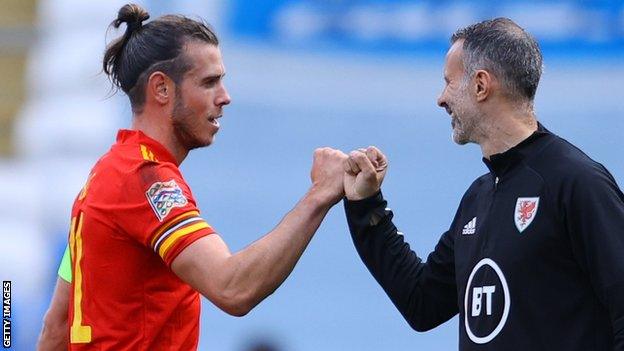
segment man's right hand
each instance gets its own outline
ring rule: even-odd
[[[345,196],[350,200],[360,200],[371,196],[379,191],[387,170],[388,164],[386,156],[380,150],[372,145],[365,149],[353,150],[343,164],[345,172],[344,179]]]
[[[319,195],[322,202],[328,205],[332,206],[339,201],[344,196],[343,179],[344,174],[343,165],[348,156],[341,151],[327,147],[315,149],[313,165],[311,171],[311,178],[313,185],[313,190]]]

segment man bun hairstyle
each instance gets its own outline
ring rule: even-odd
[[[471,77],[478,69],[483,69],[493,73],[501,82],[508,97],[515,100],[533,102],[542,72],[543,59],[541,51],[537,42],[531,35],[513,21],[507,18],[497,18],[477,23],[458,30],[451,36],[451,45],[459,40],[464,40],[463,46],[464,52],[463,62],[467,78]]]
[[[183,53],[184,46],[190,41],[200,41],[211,45],[218,46],[219,42],[214,30],[204,22],[191,19],[181,15],[165,15],[144,24],[143,22],[150,18],[149,13],[139,5],[133,4],[126,4],[119,9],[117,17],[108,27],[118,28],[124,23],[126,27],[125,33],[107,46],[103,60],[103,72],[107,74],[113,85],[128,95],[134,113],[141,112],[145,99],[145,86],[149,77],[153,72],[160,71],[164,73],[177,84],[181,82],[183,76],[193,65]]]
[[[142,26],[142,22],[150,18],[149,14],[146,10],[135,4],[126,4],[118,11],[118,15],[117,19],[113,21],[114,28],[118,28],[122,23],[126,23],[128,29],[126,33],[127,35],[131,35],[134,30],[139,28]]]

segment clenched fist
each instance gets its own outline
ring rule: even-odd
[[[344,177],[344,172],[343,163],[347,161],[348,155],[339,150],[327,147],[315,149],[313,165],[311,171],[311,178],[315,191],[320,195],[322,200],[328,204],[333,205],[339,201],[344,195],[344,187],[343,183]]]
[[[344,178],[344,189],[346,197],[350,200],[360,200],[371,196],[378,192],[380,188],[386,173],[388,165],[387,158],[380,150],[373,146],[367,147],[369,148],[352,151],[343,163],[345,173]]]

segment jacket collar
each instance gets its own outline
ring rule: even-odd
[[[518,164],[528,157],[535,154],[541,144],[539,141],[545,137],[553,134],[545,128],[542,124],[538,122],[538,127],[536,131],[527,138],[508,150],[502,153],[492,155],[489,160],[485,158],[482,159],[485,164],[493,175],[496,177],[501,177]]]

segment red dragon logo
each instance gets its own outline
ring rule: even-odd
[[[534,210],[537,204],[537,202],[533,201],[523,201],[520,203],[520,207],[518,211],[519,213],[519,217],[518,219],[522,222],[520,223],[524,224],[533,217],[534,213]]]
[[[516,205],[515,214],[516,214],[514,218],[517,229],[521,232],[525,230],[532,222],[537,212],[538,207],[539,203],[539,197],[533,197],[529,198],[518,198]]]

